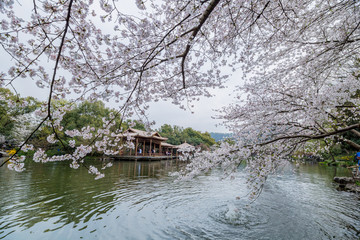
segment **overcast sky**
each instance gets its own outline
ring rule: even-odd
[[[235,74],[232,79],[226,85],[229,87],[225,89],[219,89],[210,91],[216,96],[210,98],[206,98],[202,97],[200,101],[193,103],[194,107],[193,109],[185,111],[174,105],[169,102],[160,102],[152,104],[149,110],[149,115],[150,119],[156,121],[156,128],[166,123],[183,127],[190,127],[196,130],[204,132],[206,131],[211,132],[229,132],[222,126],[215,126],[222,122],[220,120],[211,118],[217,114],[214,110],[219,109],[224,106],[228,105],[232,100],[234,95],[233,92],[234,86],[240,84],[236,80],[241,78],[239,76],[237,79]],[[192,115],[191,110],[194,112]]]
[[[166,124],[175,125],[186,128],[186,127],[190,127],[196,130],[204,132],[206,131],[211,132],[228,132],[223,126],[215,126],[222,122],[211,117],[216,115],[215,110],[227,105],[231,102],[234,96],[233,92],[234,86],[240,84],[239,79],[241,78],[235,74],[226,85],[228,88],[212,90],[210,91],[216,96],[209,98],[202,97],[199,102],[193,102],[194,108],[185,110],[181,109],[176,105],[174,105],[169,102],[160,101],[155,103],[151,103],[148,111],[149,121],[156,121],[155,129],[158,129],[161,125]],[[18,93],[23,97],[28,96],[32,96],[40,100],[47,100],[48,94],[48,89],[40,89],[34,85],[34,81],[24,79],[20,79],[14,83],[14,85]],[[107,107],[116,107],[116,106],[106,103]],[[192,110],[195,113],[191,113]]]
[[[195,106],[192,110],[188,109],[185,111],[174,105],[169,102],[164,102],[160,101],[156,103],[151,103],[148,112],[149,120],[157,122],[154,128],[158,128],[164,124],[176,125],[184,128],[189,127],[204,132],[206,131],[211,132],[228,132],[223,126],[215,126],[222,122],[211,117],[217,114],[213,111],[227,105],[231,102],[234,97],[233,90],[235,86],[240,84],[240,80],[241,78],[239,73],[234,73],[229,82],[226,84],[227,88],[223,89],[211,90],[210,92],[216,96],[209,98],[203,98],[198,102],[191,103]],[[47,100],[48,94],[47,89],[40,89],[35,86],[35,82],[27,79],[18,79],[14,84],[15,88],[22,97],[31,96],[38,98],[40,100]],[[127,4],[122,3],[120,7],[133,15],[137,10],[134,4],[134,0],[130,0],[125,2]],[[0,70],[7,72],[8,67],[12,65],[12,62],[2,56],[0,61],[1,65]],[[28,9],[32,7],[31,5],[27,6],[22,5],[20,9],[21,14],[29,15]],[[52,67],[53,63],[52,63],[48,67]],[[31,4],[30,0],[29,2],[25,4]],[[108,104],[109,107],[115,107]],[[195,112],[192,115],[191,111]]]

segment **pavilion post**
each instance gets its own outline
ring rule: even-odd
[[[144,138],[143,147],[142,155],[145,156],[145,146],[146,142]]]
[[[136,138],[135,151],[135,155],[139,154],[138,153],[138,138]]]
[[[152,154],[152,139],[150,139],[150,143],[149,156],[153,155]]]

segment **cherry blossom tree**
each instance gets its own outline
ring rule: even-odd
[[[275,170],[292,153],[320,139],[329,142],[335,139],[343,141],[340,134],[350,131],[355,132],[359,125],[358,119],[353,119],[355,123],[350,125],[343,121],[344,111],[357,112],[359,106],[356,94],[359,77],[359,2],[336,0],[282,0],[270,1],[254,0],[248,1],[238,0],[136,1],[140,13],[131,15],[120,2],[103,0],[98,2],[75,0],[32,1],[31,14],[26,17],[19,16],[17,2],[9,0],[0,2],[1,24],[0,42],[4,52],[12,59],[13,65],[1,73],[1,86],[9,88],[21,78],[42,88],[48,88],[48,104],[38,113],[43,119],[34,131],[45,125],[52,126],[53,134],[47,139],[51,142],[62,141],[58,136],[58,131],[67,131],[61,127],[62,117],[71,105],[55,108],[51,103],[55,99],[72,97],[75,102],[83,99],[94,100],[115,101],[119,104],[118,112],[109,119],[104,119],[104,128],[94,132],[90,128],[64,132],[69,136],[82,136],[92,138],[92,143],[86,146],[68,146],[71,150],[68,155],[49,157],[39,148],[34,157],[34,161],[72,160],[72,166],[79,166],[85,155],[94,149],[110,154],[117,154],[115,149],[121,129],[117,132],[108,131],[118,117],[126,118],[134,115],[145,116],[149,101],[169,100],[183,108],[200,96],[210,96],[209,88],[223,87],[229,77],[224,69],[242,70],[244,74],[238,89],[239,95],[234,104],[225,108],[218,113],[234,133],[236,144],[224,144],[213,152],[197,153],[193,161],[181,175],[187,177],[194,176],[213,167],[221,166],[230,175],[242,161],[246,161],[254,196],[259,192],[268,174]],[[90,173],[102,176],[99,171],[89,166]]]
[[[247,167],[250,173],[249,184],[252,188],[252,198],[259,193],[269,173],[273,172],[296,152],[303,152],[310,148],[312,152],[323,151],[336,142],[345,142],[360,150],[357,144],[343,137],[343,133],[350,132],[359,137],[360,120],[358,115],[359,107],[358,89],[359,79],[359,48],[360,32],[359,3],[346,1],[272,1],[264,4],[259,16],[249,32],[248,39],[243,46],[248,53],[243,55],[244,84],[239,87],[239,94],[237,102],[219,112],[225,120],[225,124],[233,131],[237,140],[235,145],[224,143],[222,147],[212,153],[200,154],[195,158],[200,160],[195,162],[183,173],[185,177],[198,174],[200,169],[206,171],[216,166],[221,166],[230,176],[243,161],[247,161]],[[324,148],[319,143],[324,143],[328,146]]]
[[[0,101],[0,145],[6,144],[13,145],[13,146],[21,142],[31,133],[33,128],[36,124],[37,119],[35,117],[33,113],[36,108],[41,104],[32,97],[20,98],[15,96],[10,90],[6,89],[0,89],[1,94]]]

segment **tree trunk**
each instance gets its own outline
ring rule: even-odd
[[[347,143],[349,145],[354,148],[358,151],[360,151],[360,145],[350,140],[346,139],[344,139],[343,142]]]

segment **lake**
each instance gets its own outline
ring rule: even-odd
[[[124,161],[115,161],[113,167],[105,170],[105,178],[97,180],[82,167],[76,170],[69,168],[69,162],[63,162],[42,164],[34,163],[27,164],[25,172],[19,173],[11,171],[4,167],[0,169],[0,239],[37,239],[178,239],[360,239],[360,205],[359,194],[337,191],[332,179],[335,175],[344,176],[349,174],[346,169],[314,165],[303,165],[296,167],[290,164],[277,175],[270,176],[261,195],[254,203],[250,204],[246,196],[248,190],[245,185],[245,172],[239,171],[235,180],[220,180],[221,173],[217,170],[188,182],[178,182],[167,174],[180,168],[175,161],[140,162]],[[94,164],[104,164],[99,160],[89,160]]]

